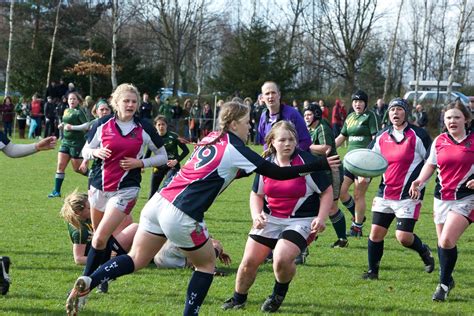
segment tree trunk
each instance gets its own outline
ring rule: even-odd
[[[52,40],[51,44],[51,48],[48,66],[47,76],[46,83],[46,88],[49,86],[51,73],[53,57],[54,53],[56,37],[59,23],[59,14],[61,2],[61,0],[58,0],[58,4],[57,5],[55,23]]]
[[[116,65],[116,53],[117,49],[118,19],[118,0],[113,0],[112,5],[112,37],[111,60],[111,80],[112,88],[114,91],[117,86],[117,81],[116,72],[117,74]]]
[[[9,82],[11,63],[11,54],[13,42],[13,20],[14,4],[14,0],[11,0],[10,8],[9,23],[10,30],[9,34],[8,53],[6,69],[5,80],[5,96],[9,95]]]
[[[400,18],[404,0],[401,0],[397,17],[396,25],[395,28],[393,38],[390,49],[389,53],[387,69],[387,77],[386,77],[384,85],[383,100],[386,101],[386,99],[388,92],[392,74],[392,63],[394,51],[397,43],[397,36]]]
[[[471,10],[467,15],[466,12],[467,0],[463,0],[458,24],[459,26],[456,38],[456,42],[454,47],[453,52],[449,74],[448,81],[447,92],[448,100],[449,102],[451,98],[452,84],[454,80],[454,74],[456,65],[460,51],[460,47],[462,39],[462,36],[464,32],[467,22],[473,11]]]

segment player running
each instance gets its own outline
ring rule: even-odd
[[[366,148],[378,132],[378,123],[376,115],[368,109],[368,95],[363,91],[359,90],[352,95],[352,107],[354,111],[346,119],[340,134],[336,139],[336,147],[340,147],[348,139],[348,152],[354,149]],[[350,172],[344,168],[344,178],[340,194],[340,199],[344,206],[349,210],[353,217],[349,235],[355,237],[362,237],[363,224],[365,220],[366,203],[365,196],[369,185],[369,181],[361,181]],[[349,188],[354,182],[354,199],[349,195]]]
[[[436,169],[437,173],[437,181],[434,194],[434,219],[438,240],[438,254],[440,269],[439,283],[432,297],[433,301],[445,301],[449,293],[455,285],[452,275],[457,261],[457,241],[474,220],[474,134],[468,129],[471,119],[471,115],[469,111],[459,100],[447,106],[444,118],[446,131],[435,138],[431,147],[429,156],[418,177],[412,184],[410,188],[410,195],[415,199],[420,198],[423,188]]]
[[[413,233],[415,225],[419,217],[424,190],[420,193],[420,200],[411,200],[409,193],[410,185],[417,177],[422,169],[425,157],[431,143],[431,139],[424,129],[410,124],[406,121],[408,113],[408,105],[405,99],[395,98],[390,102],[387,110],[389,118],[391,124],[378,133],[374,141],[370,144],[369,148],[385,157],[388,162],[388,167],[381,179],[378,192],[372,203],[372,225],[368,241],[368,271],[362,275],[363,279],[378,279],[380,262],[384,251],[384,239],[393,220],[396,219],[396,239],[405,247],[417,251],[424,263],[426,272],[431,273],[434,269],[434,259],[429,248],[417,235]]]

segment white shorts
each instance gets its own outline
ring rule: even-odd
[[[200,247],[209,239],[209,234],[205,222],[198,222],[177,208],[171,203],[159,194],[155,194],[146,204],[142,210],[139,224],[140,228],[153,234],[164,235],[175,245],[183,249],[192,250]]]
[[[261,229],[252,228],[249,234],[254,235],[260,236],[271,239],[279,239],[281,235],[284,231],[295,231],[301,235],[307,241],[311,233],[311,223],[315,217],[295,218],[278,218],[267,214],[267,221],[265,227]]]
[[[90,206],[104,213],[107,206],[111,206],[123,212],[128,215],[130,214],[137,200],[139,194],[140,188],[136,187],[125,188],[117,191],[109,192],[105,192],[96,188],[91,186],[88,193]]]
[[[186,267],[186,263],[187,261],[185,256],[183,252],[179,248],[169,241],[167,241],[156,255],[155,254],[154,261],[158,268],[182,268]]]
[[[434,220],[435,224],[444,224],[447,218],[448,212],[452,211],[468,218],[472,221],[474,221],[474,195],[471,195],[459,200],[440,200],[435,197],[433,206],[434,210]]]
[[[374,197],[372,205],[372,212],[377,212],[381,213],[394,214],[398,218],[406,218],[411,219],[418,220],[420,214],[421,206],[421,201],[417,200],[408,199],[400,200],[389,200],[379,197]]]

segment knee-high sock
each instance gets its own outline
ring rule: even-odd
[[[111,259],[102,265],[93,273],[90,276],[92,280],[91,282],[90,289],[97,287],[98,285],[102,283],[119,277],[134,272],[135,268],[134,262],[130,256],[126,255],[122,255]]]
[[[415,234],[414,235],[414,240],[412,244],[412,245],[406,247],[415,250],[420,256],[424,254],[427,250],[426,246],[424,245],[423,244],[420,238]]]
[[[337,212],[337,213],[330,217],[331,222],[337,235],[339,239],[346,239],[346,224],[345,217],[343,213],[339,208]]]
[[[188,285],[185,307],[183,314],[184,316],[193,315],[198,315],[201,306],[213,281],[213,274],[206,273],[198,271],[194,271],[192,276]]]
[[[62,183],[63,183],[65,177],[65,173],[56,173],[55,178],[55,185],[54,190],[57,192],[61,192]]]
[[[351,214],[354,219],[355,217],[355,202],[351,195],[350,198],[350,199],[346,201],[342,202],[343,204],[348,210]]]
[[[273,291],[273,295],[278,295],[284,297],[286,296],[286,294],[288,291],[291,280],[289,282],[285,283],[281,283],[276,280],[275,281]]]
[[[383,255],[384,245],[384,241],[378,242],[373,242],[369,237],[368,242],[368,257],[369,271],[371,271],[378,274],[380,262]]]
[[[90,276],[104,261],[103,259],[107,252],[107,250],[105,249],[98,250],[93,247],[91,247],[88,253],[87,257],[86,266],[83,273],[84,276]]]
[[[438,246],[438,252],[440,267],[440,283],[444,284],[444,285],[448,286],[452,280],[452,275],[457,259],[458,254],[456,245],[453,249],[448,249]]]

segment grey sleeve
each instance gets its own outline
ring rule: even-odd
[[[36,145],[35,143],[29,144],[14,144],[10,142],[8,145],[3,148],[3,152],[9,157],[13,158],[17,158],[27,156],[37,152]]]

